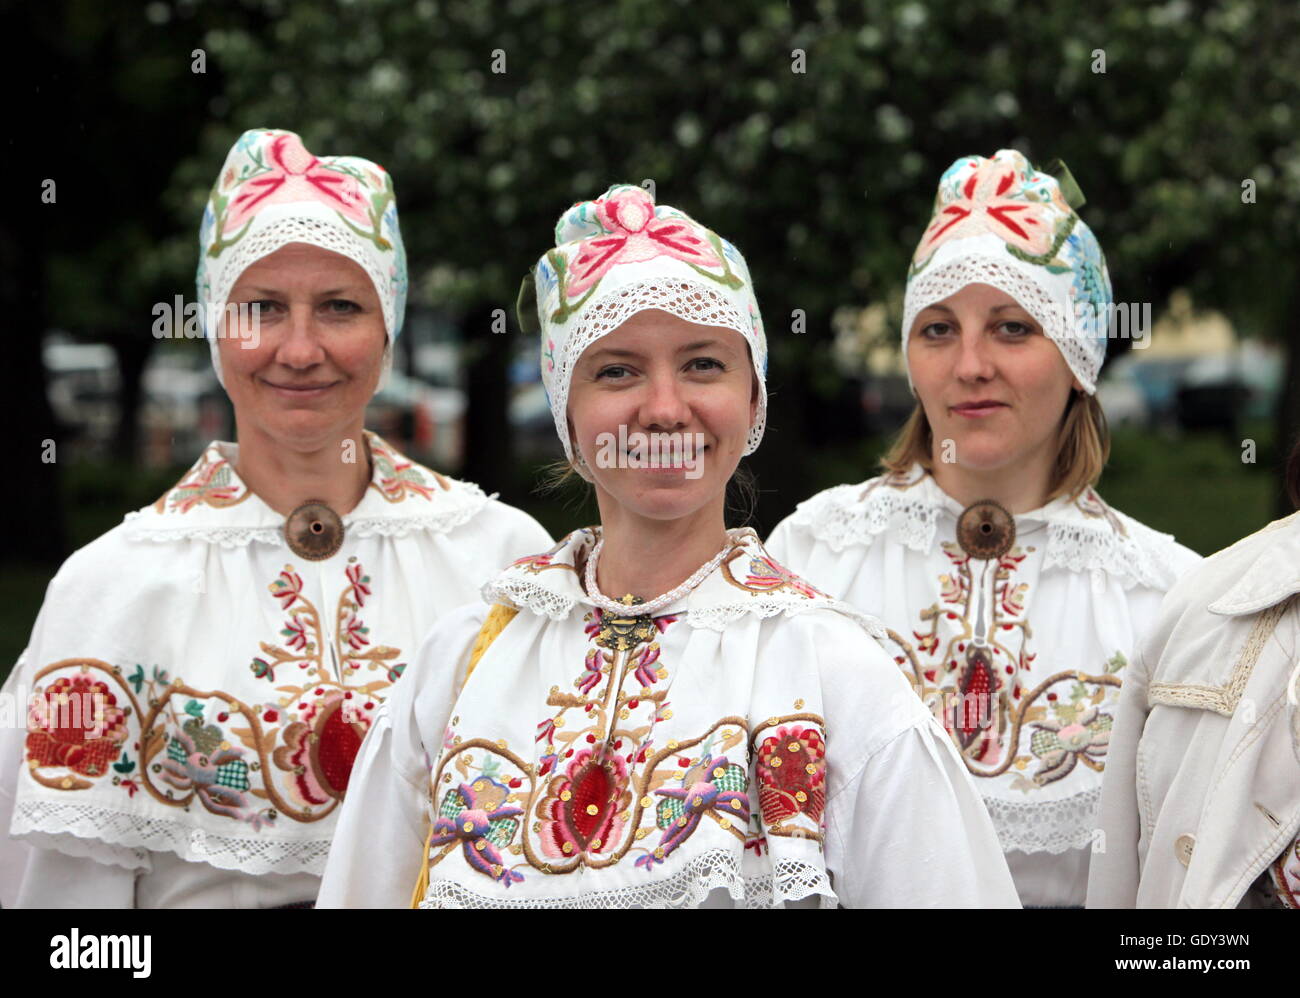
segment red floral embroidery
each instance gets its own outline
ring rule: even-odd
[[[342,798],[347,790],[353,764],[369,725],[374,702],[358,702],[348,694],[335,690],[314,701],[283,732],[283,744],[275,750],[273,758],[277,766],[293,774],[292,785],[301,801],[311,805],[325,804],[331,798]]]
[[[944,242],[992,231],[1009,244],[1036,256],[1048,252],[1051,247],[1053,234],[1051,219],[1055,209],[1051,204],[1015,197],[1003,197],[1016,183],[1016,169],[990,159],[968,177],[961,191],[962,197],[950,202],[938,211],[917,248],[914,261],[925,260]]]
[[[356,178],[346,173],[325,167],[318,158],[307,151],[298,136],[284,133],[272,140],[268,153],[270,172],[256,176],[245,182],[231,201],[222,234],[227,234],[236,230],[250,217],[267,205],[310,200],[322,202],[362,225],[368,225],[367,201]]]
[[[621,814],[631,803],[626,764],[620,756],[603,754],[600,750],[587,748],[574,755],[565,773],[552,779],[545,798],[537,805],[536,814],[541,820],[539,839],[543,853],[552,858],[569,858],[585,852],[599,852],[617,847],[625,822]]]
[[[117,706],[117,699],[105,683],[96,681],[86,675],[58,678],[42,694],[34,697],[29,708],[29,732],[26,739],[27,759],[39,766],[63,766],[83,776],[99,777],[105,774],[127,738],[126,714]]]
[[[767,592],[791,589],[808,598],[813,598],[824,595],[792,572],[780,565],[768,556],[750,558],[749,573],[745,584],[750,588]]]
[[[278,578],[269,584],[268,588],[274,597],[281,601],[281,610],[288,610],[301,596],[304,581],[287,565],[279,574]]]
[[[759,800],[762,816],[770,831],[788,818],[803,814],[819,825],[825,805],[825,745],[820,733],[816,728],[793,725],[779,728],[775,734],[766,738],[758,748],[756,771],[760,783]]]
[[[654,203],[648,193],[639,188],[626,187],[609,197],[595,201],[598,218],[610,235],[592,237],[584,241],[572,264],[572,279],[567,288],[568,298],[577,298],[597,283],[614,265],[647,261],[665,255],[709,270],[725,266],[701,229],[689,219],[671,216],[656,217]]]
[[[370,577],[364,574],[362,566],[355,562],[348,565],[345,571],[351,587],[353,599],[359,607],[364,607],[364,597],[372,594],[368,585]]]

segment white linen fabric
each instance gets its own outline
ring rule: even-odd
[[[501,566],[551,540],[532,518],[463,483],[411,462],[372,433],[366,437],[374,474],[362,500],[343,520],[342,548],[324,561],[305,561],[287,548],[282,519],[237,478],[237,446],[214,442],[174,488],[68,559],[51,582],[25,653],[4,688],[21,713],[0,735],[0,900],[2,904],[285,904],[313,898],[356,752],[380,704],[434,620],[470,600]]]
[[[575,531],[548,552],[518,562],[484,588],[485,605],[460,609],[437,624],[366,738],[323,879],[319,906],[768,907],[796,904],[863,906],[1016,906],[1014,888],[987,815],[950,741],[913,695],[878,644],[879,626],[775,565],[751,530],[731,530],[732,549],[696,589],[653,617],[616,617],[593,606],[580,581],[599,528]],[[494,641],[475,640],[485,621]]]
[[[1126,679],[1103,793],[1100,820],[1107,848],[1093,860],[1088,893],[1088,907],[1161,908],[1300,907],[1300,712],[1297,708],[1297,654],[1300,636],[1300,514],[1293,514],[1209,557],[1167,594],[1156,625]]]
[[[1196,554],[1109,507],[1089,488],[1073,502],[1060,497],[1037,510],[1014,517],[1016,542],[1000,559],[969,557],[956,541],[957,519],[963,511],[918,464],[910,472],[828,489],[803,503],[771,533],[767,550],[781,563],[817,580],[825,591],[881,618],[890,629],[884,645],[910,684],[946,727],[984,798],[1024,904],[1038,906],[1082,905],[1086,894],[1088,857],[1093,847],[1104,760],[1122,675],[1137,641],[1154,618],[1162,595],[1199,558]]]

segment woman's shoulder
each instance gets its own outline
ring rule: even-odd
[[[1073,571],[1100,570],[1119,578],[1125,588],[1144,587],[1165,593],[1202,559],[1200,555],[1176,541],[1173,535],[1161,532],[1110,506],[1090,485],[1074,498],[1060,500],[1049,519],[1049,539],[1044,567],[1060,566]]]
[[[943,505],[932,487],[929,474],[919,464],[906,471],[886,473],[857,483],[834,486],[817,493],[797,506],[795,511],[780,524],[774,534],[789,531],[803,532],[838,553],[852,546],[871,546],[885,533],[914,549],[927,550],[932,545],[938,517]]]
[[[1229,546],[1202,559],[1187,572],[1167,597],[1167,606],[1183,612],[1201,610],[1224,616],[1254,613],[1274,605],[1300,590],[1300,512],[1274,521]]]

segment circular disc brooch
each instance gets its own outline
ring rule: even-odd
[[[964,510],[958,519],[956,533],[958,543],[969,556],[980,559],[998,559],[1009,551],[1014,543],[1016,535],[1014,519],[1002,505],[991,499],[974,502]]]
[[[343,540],[344,528],[340,517],[326,503],[316,500],[312,500],[304,503],[291,512],[285,523],[284,532],[287,544],[296,555],[306,560],[317,561],[329,558],[339,550]]]

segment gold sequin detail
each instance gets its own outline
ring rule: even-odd
[[[586,808],[587,815],[595,816],[599,813],[599,809],[597,805],[593,804],[589,804]]]
[[[572,795],[568,789],[561,791],[560,796],[559,794],[561,800],[566,802],[570,800]]]

